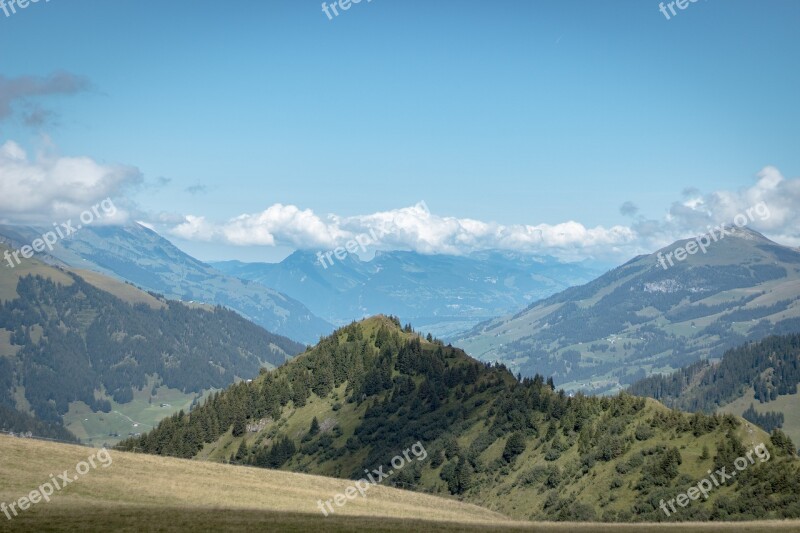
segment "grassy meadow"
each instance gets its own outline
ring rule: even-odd
[[[0,514],[0,531],[38,532],[43,531],[315,531],[502,531],[609,532],[654,530],[712,532],[800,531],[800,522],[760,522],[729,524],[623,525],[615,524],[537,523],[513,521],[495,512],[454,500],[379,486],[371,489],[366,498],[358,496],[337,509],[335,515],[324,517],[315,503],[343,492],[352,482],[333,478],[111,451],[112,463],[105,469],[101,464],[52,496],[50,502],[40,502],[11,520]],[[74,478],[76,465],[97,451],[91,448],[0,436],[0,502],[11,503],[66,469]]]

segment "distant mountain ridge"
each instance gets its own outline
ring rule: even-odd
[[[168,298],[189,302],[194,301],[231,308],[250,320],[270,331],[306,343],[312,343],[333,329],[332,325],[316,316],[303,304],[271,288],[255,283],[251,283],[226,275],[183,252],[158,234],[139,224],[131,224],[126,226],[88,226],[59,242],[53,252],[39,258],[50,263],[91,270],[130,282],[149,291],[154,291]],[[43,233],[42,228],[0,225],[0,240],[21,244],[29,243]]]
[[[479,322],[520,308],[571,286],[589,281],[605,270],[589,262],[565,263],[550,257],[538,257],[517,253],[494,251],[476,253],[467,256],[427,255],[404,251],[379,251],[370,261],[363,261],[353,254],[324,265],[314,252],[297,251],[279,263],[244,263],[236,261],[211,263],[215,267],[227,274],[267,285],[305,303],[314,313],[335,324],[341,325],[380,313],[396,315],[404,321],[416,323],[420,329],[445,337],[467,330]]]
[[[800,251],[777,244],[751,229],[741,229],[708,247],[707,254],[698,253],[664,270],[660,257],[695,240],[679,241],[651,255],[640,256],[585,285],[571,288],[531,305],[521,312],[483,323],[455,341],[469,353],[483,360],[503,362],[527,376],[537,372],[553,377],[568,390],[599,392],[618,390],[650,374],[673,371],[701,359],[720,356],[729,348],[770,335],[800,331]]]

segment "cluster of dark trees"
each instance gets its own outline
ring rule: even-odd
[[[690,411],[711,411],[741,396],[748,387],[754,387],[756,399],[764,403],[775,399],[780,395],[795,394],[800,380],[800,333],[790,335],[772,336],[757,342],[750,342],[725,353],[719,363],[711,364],[705,361],[698,362],[666,376],[660,375],[648,377],[632,385],[629,389],[631,394],[653,397],[670,406]]]
[[[762,428],[767,432],[771,432],[775,429],[782,428],[785,420],[784,414],[779,412],[769,411],[764,413],[760,413],[756,411],[752,403],[749,408],[745,410],[742,416],[750,422]]]
[[[78,439],[59,422],[49,422],[40,420],[26,413],[21,412],[7,405],[0,404],[0,429],[2,432],[25,433],[30,433],[35,437],[40,438],[51,439],[66,442],[79,442]]]
[[[673,323],[684,322],[722,313],[734,307],[740,307],[744,306],[753,300],[763,295],[763,293],[755,293],[748,296],[742,296],[736,301],[725,301],[718,304],[710,305],[701,303],[689,306],[685,306],[669,311],[666,315]]]
[[[65,286],[39,276],[27,276],[20,279],[17,289],[20,298],[0,303],[0,328],[12,331],[12,343],[21,347],[12,362],[0,363],[11,369],[0,373],[0,400],[9,405],[9,388],[14,382],[25,387],[25,395],[37,417],[54,423],[68,410],[70,402],[83,401],[96,411],[109,412],[111,407],[110,401],[96,398],[95,391],[103,390],[121,404],[132,400],[134,388],[143,389],[149,376],[158,375],[164,385],[187,392],[198,392],[204,389],[228,387],[237,377],[256,376],[264,363],[279,365],[287,359],[285,353],[271,348],[273,343],[292,355],[303,349],[297,343],[269,333],[229,310],[219,307],[211,311],[189,307],[177,302],[164,301],[161,310],[143,304],[131,305],[87,283],[71,273],[72,285]]]

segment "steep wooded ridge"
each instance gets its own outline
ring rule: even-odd
[[[685,246],[694,239],[677,242],[653,254],[638,257],[583,286],[571,288],[534,304],[518,314],[483,323],[455,342],[478,359],[502,362],[525,375],[540,373],[553,376],[566,390],[599,393],[619,390],[649,375],[674,371],[702,359],[721,357],[724,352],[749,340],[758,340],[773,334],[788,334],[800,331],[800,251],[777,244],[746,227],[708,246],[705,254],[699,252],[671,266],[664,257]]]
[[[744,417],[768,431],[784,427],[788,413],[781,412],[781,408],[773,407],[778,397],[797,394],[800,381],[800,334],[780,336],[774,336],[730,350],[716,363],[701,361],[671,374],[648,377],[632,385],[628,391],[633,394],[655,398],[669,406],[684,410],[712,412],[752,392],[754,402],[763,408],[760,413],[753,407],[743,412]],[[795,434],[799,428],[790,425],[789,432]]]
[[[302,345],[264,330],[229,310],[219,307],[192,307],[139,291],[127,285],[92,274],[92,285],[77,272],[49,267],[35,261],[29,261],[13,270],[5,266],[0,271],[0,403],[30,413],[45,422],[59,424],[73,402],[83,402],[94,411],[110,412],[112,402],[127,404],[138,389],[163,386],[189,393],[226,387],[239,378],[254,378],[263,366],[278,366],[303,349]],[[117,294],[101,290],[98,286],[112,287]]]
[[[384,483],[414,490],[455,496],[520,519],[667,520],[658,503],[674,497],[707,476],[708,469],[731,465],[734,459],[763,442],[769,447],[771,458],[739,473],[732,485],[720,487],[705,501],[699,500],[669,518],[673,520],[735,519],[800,516],[798,462],[781,438],[773,444],[767,434],[730,415],[682,414],[653,401],[624,394],[617,397],[570,397],[539,376],[518,381],[506,368],[478,362],[457,349],[430,338],[423,339],[393,318],[380,316],[344,327],[289,363],[248,383],[241,383],[213,396],[189,413],[180,413],[163,421],[150,433],[121,443],[123,449],[165,455],[228,462],[357,479],[363,477],[365,469],[375,469],[418,442],[425,448],[425,456],[397,470]]]

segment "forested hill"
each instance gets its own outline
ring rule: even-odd
[[[18,276],[15,297],[0,302],[0,349],[8,356],[0,357],[0,403],[17,407],[27,403],[34,414],[43,421],[58,421],[68,411],[71,402],[82,401],[95,410],[110,411],[110,398],[121,404],[131,401],[135,389],[142,389],[155,378],[158,384],[185,392],[198,392],[212,388],[225,388],[239,378],[254,378],[264,365],[278,366],[303,348],[299,344],[268,332],[224,308],[196,308],[143,293],[151,303],[129,303],[89,283],[73,272],[35,265],[44,274]],[[16,275],[5,268],[0,274],[6,278]]]
[[[394,471],[383,483],[416,490],[454,496],[520,518],[568,520],[665,520],[658,501],[671,498],[706,476],[707,469],[722,467],[762,442],[771,450],[771,458],[738,475],[733,485],[719,488],[707,501],[698,501],[669,518],[673,520],[800,516],[798,463],[779,433],[773,443],[767,434],[746,426],[735,416],[687,414],[669,410],[657,402],[627,395],[615,397],[570,397],[539,376],[518,381],[504,366],[490,366],[472,359],[460,350],[433,339],[423,339],[391,317],[379,316],[342,328],[276,371],[266,372],[251,383],[240,383],[212,396],[194,411],[173,415],[148,434],[121,443],[123,449],[206,460],[232,462],[331,476],[361,478],[366,470],[389,465],[389,460],[416,445],[426,453],[412,456],[405,468]]]
[[[749,387],[753,387],[756,400],[766,403],[782,395],[796,394],[800,376],[800,334],[769,337],[759,342],[749,343],[725,353],[721,361],[713,364],[706,361],[699,362],[666,376],[651,376],[631,385],[629,393],[655,398],[670,406],[689,411],[713,411],[741,396]]]
[[[672,407],[690,411],[712,412],[724,407],[728,411],[743,415],[746,419],[769,431],[775,428],[781,428],[797,440],[800,430],[797,414],[798,385],[800,381],[800,334],[771,337],[730,350],[716,363],[701,361],[668,375],[651,376],[632,385],[628,391],[633,394],[655,398]]]

